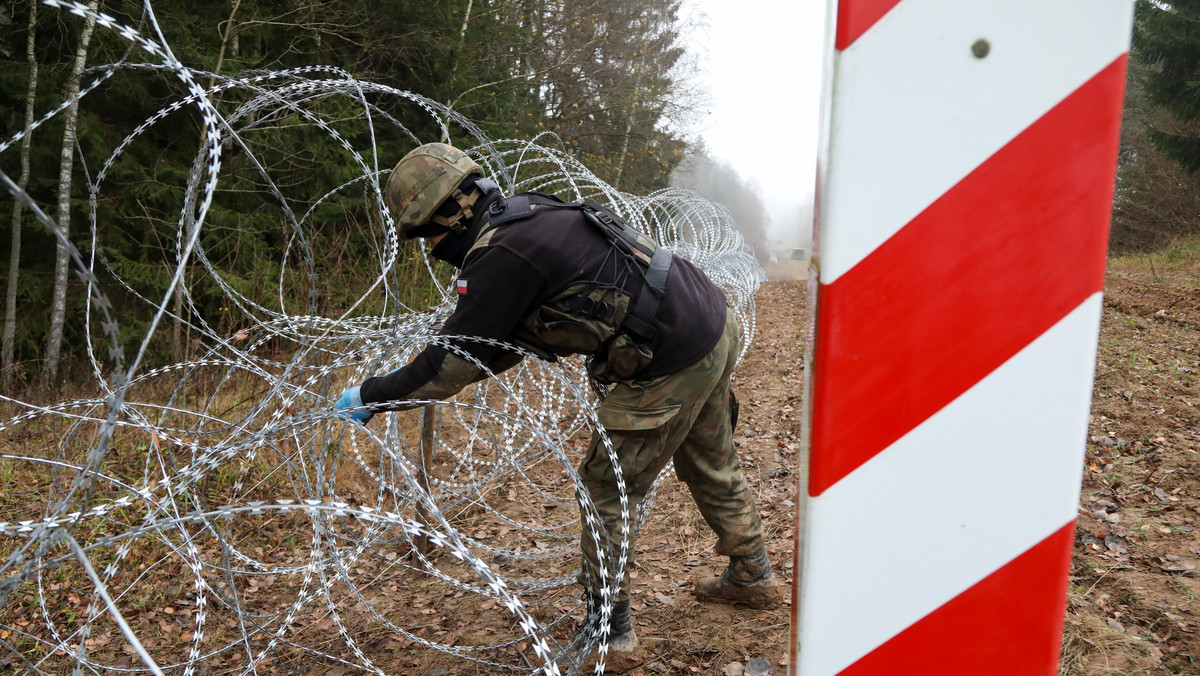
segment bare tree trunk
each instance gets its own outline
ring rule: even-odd
[[[23,204],[22,200],[14,200],[12,222],[12,240],[6,301],[6,312],[2,343],[2,360],[0,364],[0,382],[7,391],[12,386],[18,281],[20,254]],[[27,43],[27,59],[29,70],[25,117],[25,135],[22,140],[20,156],[20,173],[17,184],[22,191],[27,186],[30,169],[30,153],[32,129],[34,118],[38,73],[38,66],[35,56],[35,32],[39,0],[30,0],[30,13]]]
[[[620,183],[626,162],[626,157],[628,153],[629,138],[632,132],[633,120],[632,110],[626,117],[626,125],[622,141],[622,146],[618,158],[618,162],[615,173],[613,184],[614,189],[620,190]]]
[[[621,179],[626,163],[630,136],[632,132],[634,117],[638,100],[638,94],[641,77],[640,75],[634,79],[633,94],[633,98],[626,117],[626,123],[614,179],[613,187],[619,190]]]
[[[214,75],[218,75],[222,68],[227,48],[230,44],[232,37],[233,45],[233,50],[235,57],[237,52],[237,28],[235,22],[235,16],[240,6],[241,0],[234,0],[232,6],[229,17],[225,23],[224,30],[220,31],[222,35],[222,40],[216,65],[213,71]],[[215,77],[210,79],[210,88],[215,82]]]
[[[184,277],[176,287],[174,298],[174,310],[176,317],[172,332],[172,351],[173,359],[177,362],[185,361],[184,350],[185,341],[184,336],[184,325],[185,321],[183,315],[185,310],[184,299],[184,286],[186,282],[186,272]]]
[[[51,312],[50,332],[47,342],[46,360],[43,371],[43,384],[48,387],[53,386],[58,376],[64,325],[69,261],[69,252],[63,241],[58,241],[54,288]],[[64,131],[60,162],[57,228],[62,239],[69,235],[71,183],[76,136],[78,101],[72,101],[64,112]],[[95,24],[94,16],[89,14],[81,31],[75,61],[63,93],[64,100],[73,100],[78,93],[90,41]],[[93,12],[98,11],[98,0],[91,0],[87,7]]]
[[[458,59],[465,44],[465,35],[468,29],[471,18],[473,4],[473,0],[468,0],[460,31],[460,36],[458,46],[452,53],[452,57],[453,61],[450,74],[447,81],[449,87],[453,87],[455,78],[458,68]],[[447,100],[446,107],[452,110],[458,99]],[[442,141],[447,143],[451,142],[444,128]],[[446,122],[448,127],[449,117],[447,114]]]
[[[463,22],[460,31],[460,50],[465,41],[465,34],[468,28],[471,17],[473,2],[473,0],[468,0],[467,7],[464,16]]]

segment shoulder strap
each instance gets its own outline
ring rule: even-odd
[[[490,205],[486,214],[487,220],[475,242],[467,253],[468,257],[474,250],[487,246],[490,242],[491,236],[497,227],[531,217],[540,207],[564,208],[578,207],[572,204],[565,203],[554,196],[531,192],[518,194],[507,198],[502,197]]]
[[[588,198],[580,205],[586,216],[603,230],[614,244],[646,265],[643,284],[634,305],[623,321],[624,327],[641,339],[649,342],[657,331],[654,321],[660,301],[665,293],[665,285],[673,257],[669,251],[627,224],[616,213]]]
[[[507,223],[525,219],[531,216],[541,207],[566,208],[579,208],[578,205],[563,202],[554,196],[532,192],[499,199],[490,206],[487,214],[490,227],[498,227]]]
[[[488,211],[488,229],[498,227],[507,223],[525,219],[531,216],[536,209],[536,205],[530,203],[528,196],[523,194],[499,199],[490,205]]]
[[[579,202],[566,203],[553,196],[539,193],[522,193],[493,202],[488,211],[488,223],[475,247],[486,246],[491,231],[503,225],[530,217],[540,208],[562,208],[579,210],[602,231],[611,243],[626,254],[638,259],[646,268],[643,285],[634,306],[626,316],[622,326],[645,341],[652,340],[656,331],[654,319],[664,291],[673,256],[670,252],[624,222],[616,213],[592,199]]]
[[[650,238],[629,226],[614,212],[591,199],[587,199],[580,206],[584,213],[590,216],[592,221],[608,233],[610,239],[628,253],[635,255],[645,263],[649,265],[657,245]]]

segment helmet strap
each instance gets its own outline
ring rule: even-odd
[[[435,213],[430,222],[448,228],[453,234],[460,234],[466,230],[470,220],[474,215],[472,207],[484,193],[477,187],[472,190],[470,195],[465,195],[461,190],[456,188],[449,198],[455,200],[459,206],[459,211],[452,217],[445,217]]]

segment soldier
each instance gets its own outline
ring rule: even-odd
[[[763,541],[763,528],[731,439],[738,409],[729,381],[740,349],[740,330],[722,292],[703,272],[625,225],[616,215],[592,201],[569,205],[534,192],[506,197],[467,154],[448,145],[435,143],[418,147],[398,162],[386,187],[387,204],[403,237],[427,239],[433,256],[459,268],[457,304],[440,333],[494,339],[520,346],[549,361],[568,354],[585,354],[591,378],[611,387],[597,414],[611,440],[625,479],[631,515],[647,494],[659,472],[671,461],[717,538],[716,552],[731,559],[721,576],[698,581],[694,593],[701,599],[740,603],[757,608],[775,607],[780,599]],[[446,399],[486,374],[469,359],[442,347],[430,345],[405,367],[348,389],[334,406],[343,416],[365,423],[375,412],[405,408],[398,400]],[[606,527],[609,542],[619,542],[620,504],[614,469],[595,436],[578,470]],[[638,646],[629,611],[628,573],[622,578],[611,616],[610,657],[631,654]],[[599,549],[584,530],[582,576],[589,615],[572,646],[586,643],[585,629],[596,626],[601,591],[597,577]],[[521,356],[488,343],[465,340],[455,346],[497,373],[517,363]]]

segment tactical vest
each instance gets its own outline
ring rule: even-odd
[[[653,356],[651,345],[656,332],[655,315],[665,292],[666,281],[673,255],[645,235],[630,227],[615,213],[591,199],[576,203],[565,203],[552,196],[535,193],[523,193],[492,203],[487,214],[488,222],[470,251],[487,246],[493,233],[504,225],[528,218],[542,208],[579,210],[605,237],[616,250],[637,264],[643,281],[635,297],[620,287],[592,282],[577,282],[545,301],[523,318],[512,338],[513,342],[549,360],[572,354],[588,354],[588,373],[599,382],[607,384],[634,377],[648,366]]]

